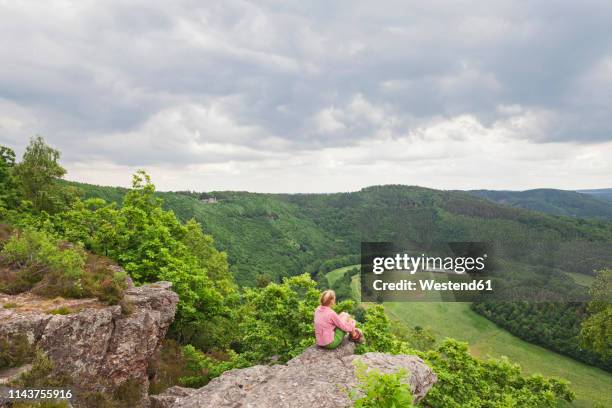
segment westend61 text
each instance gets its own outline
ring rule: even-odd
[[[416,281],[406,280],[402,280],[395,282],[385,282],[382,280],[375,280],[373,283],[373,288],[378,291],[384,291],[388,290],[393,291],[414,291],[418,290],[425,291],[493,291],[491,280],[473,280],[469,282],[454,282],[450,281],[446,282],[437,282],[431,278],[427,280],[418,280],[419,286]]]

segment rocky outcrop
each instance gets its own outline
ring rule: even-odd
[[[228,371],[205,386],[197,390],[174,387],[160,395],[151,397],[152,407],[157,408],[230,408],[337,408],[351,406],[351,402],[347,391],[356,385],[354,360],[360,359],[371,369],[377,369],[384,373],[394,372],[403,368],[408,373],[406,381],[410,386],[415,402],[423,398],[437,380],[436,374],[418,357],[407,355],[392,355],[381,353],[368,353],[361,355],[354,355],[354,344],[346,342],[337,349],[330,351],[312,346],[299,356],[289,361],[286,365],[258,366]]]
[[[0,304],[11,304],[10,308],[0,307],[0,338],[14,338],[25,335],[30,343],[44,351],[53,362],[55,372],[69,375],[76,388],[86,391],[99,392],[111,392],[131,378],[141,385],[144,393],[148,385],[147,366],[158,349],[175,314],[178,296],[170,290],[171,284],[166,282],[127,288],[123,303],[130,306],[122,311],[122,306],[107,306],[91,300],[69,300],[51,301],[39,298],[1,296]],[[58,306],[74,312],[64,315],[49,314],[49,308],[58,308]]]

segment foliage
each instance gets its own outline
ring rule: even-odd
[[[74,242],[81,242],[93,252],[103,254],[117,261],[129,274],[136,283],[153,282],[163,280],[170,281],[180,298],[177,315],[171,332],[181,341],[193,343],[204,349],[214,346],[226,347],[230,341],[230,317],[233,312],[234,303],[238,300],[236,288],[228,268],[226,255],[216,250],[212,237],[203,233],[199,225],[194,220],[182,225],[173,212],[163,210],[161,199],[155,195],[155,188],[147,174],[141,170],[134,175],[133,188],[125,196],[123,206],[118,209],[114,203],[108,204],[98,198],[76,203],[69,210],[57,215],[54,220],[57,231]]]
[[[359,353],[368,352],[397,352],[399,345],[397,338],[392,334],[389,320],[385,312],[384,306],[380,305],[374,305],[366,309],[365,314],[365,321],[362,327],[363,334],[366,340],[365,344],[359,345],[357,349]]]
[[[53,362],[42,350],[36,350],[32,363],[32,368],[28,371],[20,375],[18,379],[14,381],[12,385],[19,387],[28,388],[57,387],[59,388],[68,386],[72,384],[72,380],[67,374],[59,374],[53,373]]]
[[[524,191],[505,191],[475,190],[468,192],[470,194],[509,206],[521,208],[558,215],[585,217],[593,217],[607,219],[612,219],[612,203],[602,198],[595,196],[579,192],[550,189],[535,189]]]
[[[0,254],[0,262],[10,267],[12,271],[8,276],[0,277],[0,290],[13,294],[31,290],[38,294],[50,297],[62,296],[67,297],[96,297],[115,305],[123,296],[123,291],[126,286],[124,273],[112,271],[108,263],[96,257],[87,255],[81,246],[62,242],[49,233],[29,228],[20,232],[16,232],[5,244]]]
[[[519,366],[503,359],[482,361],[471,356],[467,349],[467,344],[451,339],[447,339],[435,350],[420,354],[432,368],[438,377],[438,381],[423,400],[426,405],[438,407],[527,407],[556,407],[559,400],[572,401],[575,397],[565,381],[554,379],[546,379],[539,375],[523,376]]]
[[[351,396],[354,401],[354,408],[408,408],[413,407],[410,389],[402,380],[406,377],[406,372],[400,369],[397,373],[383,374],[376,370],[369,370],[363,362],[356,360],[356,376],[359,382],[355,389],[351,391]]]
[[[135,379],[130,377],[119,386],[113,393],[113,399],[118,403],[119,407],[136,407],[141,400],[143,395],[143,385]]]
[[[159,359],[151,361],[148,368],[149,376],[151,379],[148,392],[152,395],[156,395],[161,393],[172,386],[179,385],[179,378],[187,376],[194,375],[194,373],[187,370],[187,360],[183,352],[184,346],[180,345],[177,341],[170,339],[165,339],[160,346]]]
[[[360,273],[359,267],[354,267],[344,272],[342,276],[334,282],[331,288],[335,291],[337,299],[342,300],[352,299],[352,294],[351,283],[352,277]]]
[[[425,359],[438,377],[438,381],[430,391],[424,401],[425,406],[440,407],[515,407],[519,406],[542,407],[556,407],[559,399],[569,401],[575,399],[566,382],[554,379],[545,379],[540,375],[523,376],[518,365],[510,363],[506,360],[492,360],[482,361],[470,355],[466,344],[448,338],[438,346],[433,348],[428,345],[426,353],[415,350],[410,343],[403,341],[392,334],[390,324],[381,305],[370,306],[366,311],[366,319],[363,329],[367,344],[359,347],[359,352],[377,351],[398,354],[416,354]]]
[[[157,193],[164,201],[164,208],[173,210],[179,219],[185,221],[193,218],[200,223],[205,231],[215,237],[218,247],[227,252],[231,270],[240,285],[255,286],[258,275],[267,275],[275,282],[280,282],[282,278],[307,272],[324,287],[323,275],[331,269],[356,263],[355,254],[360,252],[360,242],[391,240],[415,249],[455,241],[494,241],[514,250],[520,258],[529,258],[528,266],[549,258],[534,252],[538,242],[578,239],[589,243],[590,247],[599,247],[593,243],[612,242],[612,224],[608,222],[559,217],[502,206],[459,192],[447,192],[415,187],[389,185],[370,187],[354,193],[286,195],[237,192],[210,192],[220,201],[213,205],[201,202],[196,194]],[[99,197],[121,202],[126,193],[123,189],[78,184],[85,197]],[[598,251],[579,263],[568,265],[567,270],[585,273],[603,267],[592,264],[610,258],[611,254]],[[564,263],[570,263],[575,257],[562,258]]]
[[[33,403],[18,402],[13,404],[11,408],[71,408],[71,404],[70,406],[68,401],[43,401],[39,402],[31,402]],[[93,406],[87,405],[87,408],[98,408]],[[102,408],[104,407],[99,407]]]
[[[264,361],[274,356],[280,361],[285,361],[295,356],[314,342],[313,312],[318,305],[319,292],[316,288],[316,284],[307,273],[299,276],[284,279],[282,284],[273,283],[263,288],[246,288],[244,295],[244,302],[238,313],[238,351],[246,361],[256,363]]]
[[[587,316],[587,308],[585,303],[537,302],[489,302],[472,304],[472,309],[519,337],[532,343],[537,344],[587,363],[609,371],[612,370],[612,358],[599,355],[593,351],[585,349],[581,341],[580,328],[585,324],[584,320]]]
[[[10,337],[0,337],[0,369],[6,368],[17,367],[30,362],[34,355],[34,351],[26,336],[22,334],[18,334]]]
[[[35,210],[44,211],[51,213],[59,210],[74,199],[73,191],[59,185],[57,181],[65,175],[66,171],[59,163],[60,152],[48,146],[40,136],[30,139],[30,144],[27,146],[22,159],[14,168],[14,172],[22,191],[24,198],[32,203]]]
[[[19,192],[17,186],[17,181],[14,176],[15,154],[13,150],[4,146],[0,146],[0,207],[12,208],[17,206],[19,199]]]
[[[228,370],[245,366],[240,360],[239,356],[235,352],[230,352],[226,355],[222,356],[218,355],[207,355],[199,351],[191,345],[187,345],[182,349],[182,354],[186,361],[186,373],[178,379],[179,384],[183,386],[197,388],[201,387],[209,382],[213,378],[217,377]]]
[[[28,229],[20,233],[15,234],[4,246],[0,254],[0,260],[18,271],[14,280],[2,282],[5,291],[15,293],[29,290],[38,285],[39,292],[52,296],[79,297],[84,293],[81,282],[85,264],[85,254],[81,247],[75,246],[60,247],[59,242],[46,232]]]
[[[591,288],[592,300],[588,305],[588,309],[589,317],[582,323],[581,336],[583,346],[602,356],[602,358],[612,359],[612,269],[607,269],[599,272]]]
[[[73,312],[72,311],[69,307],[63,306],[58,308],[50,310],[48,313],[50,314],[57,315],[67,315]]]

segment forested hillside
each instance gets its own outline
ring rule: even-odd
[[[580,193],[586,194],[598,198],[598,199],[607,201],[612,202],[612,188],[609,188],[605,189],[594,189],[576,190]]]
[[[240,284],[253,286],[308,271],[316,281],[325,283],[324,274],[335,267],[355,264],[361,241],[387,241],[402,242],[408,248],[419,251],[432,251],[441,243],[456,241],[493,241],[500,247],[498,254],[509,274],[536,275],[543,269],[551,269],[558,276],[554,285],[564,285],[568,299],[586,292],[586,288],[576,284],[566,273],[593,276],[595,271],[612,265],[612,221],[557,216],[501,205],[463,192],[434,190],[418,187],[393,185],[369,187],[354,193],[281,195],[240,192],[178,193],[160,193],[166,208],[172,209],[182,221],[194,217],[206,231],[216,237],[220,247],[228,252],[232,272]],[[580,344],[580,326],[586,315],[585,308],[579,304],[552,303],[538,308],[503,304],[493,307],[475,306],[475,310],[524,339],[580,360],[610,370],[611,362],[583,349]],[[85,195],[120,200],[123,189],[78,185]],[[350,292],[349,286],[338,283],[335,288],[341,294]],[[215,196],[216,202],[206,201]]]
[[[268,272],[274,273],[273,278],[298,274],[306,264],[314,276],[344,262],[353,264],[361,235],[374,239],[400,239],[420,245],[468,233],[478,235],[470,226],[473,208],[462,205],[468,196],[398,186],[373,188],[349,195],[309,196],[277,196],[241,193],[213,193],[217,202],[203,202],[194,194],[156,193],[154,184],[144,170],[132,175],[132,189],[107,188],[60,182],[66,171],[59,162],[60,152],[46,145],[41,137],[32,138],[20,162],[11,149],[0,146],[0,292],[53,297],[59,295],[72,298],[94,297],[121,305],[122,313],[130,314],[131,305],[121,301],[127,275],[138,285],[166,279],[179,296],[177,312],[154,380],[147,392],[155,393],[175,384],[198,387],[229,369],[265,363],[284,362],[314,343],[312,315],[321,293],[308,273],[283,279],[281,283],[269,282]],[[394,332],[381,306],[376,306],[363,310],[350,301],[337,304],[336,311],[349,311],[359,317],[367,343],[357,349],[358,354],[370,351],[421,356],[440,378],[423,403],[432,407],[483,406],[516,406],[555,407],[559,401],[573,401],[574,395],[565,381],[522,374],[520,368],[504,360],[480,360],[468,354],[467,345],[450,339],[420,339],[417,331],[409,336]],[[27,340],[0,337],[0,370],[33,363],[32,370],[23,374],[13,386],[43,387],[58,383],[53,373],[53,362],[41,354],[20,353],[27,348]],[[500,219],[517,229],[517,234],[531,222],[544,232],[602,241],[611,233],[606,225],[552,219],[502,209]],[[77,407],[127,407],[120,394],[79,395]],[[87,263],[87,256],[107,258],[124,269],[100,271]],[[230,271],[235,269],[243,280],[255,283],[257,287],[237,286]],[[218,241],[230,254],[229,263],[225,253],[218,250],[211,232],[218,235]],[[490,218],[498,209],[479,201]],[[595,349],[601,336],[593,335]],[[71,314],[72,310],[61,310],[56,313]],[[494,223],[484,229],[489,230],[498,226]],[[458,393],[456,384],[463,384]]]
[[[500,204],[542,212],[556,215],[599,218],[606,219],[612,219],[612,193],[608,190],[604,189],[600,190],[570,191],[551,189],[533,189],[535,190],[517,191],[470,190],[469,193],[475,196],[484,198]]]
[[[358,254],[361,241],[390,241],[401,242],[416,250],[426,250],[441,242],[491,240],[517,251],[526,251],[526,242],[558,241],[563,244],[585,242],[612,243],[612,223],[601,220],[590,220],[554,216],[512,208],[474,197],[469,194],[398,185],[370,187],[354,193],[281,195],[240,192],[176,193],[158,193],[164,200],[164,205],[184,221],[193,217],[218,240],[220,247],[228,252],[234,274],[241,284],[254,284],[259,276],[268,274],[271,279],[317,270],[321,262],[334,258]],[[612,262],[612,256],[609,252],[582,254],[583,247],[573,247],[578,253],[556,261],[575,272],[590,274]],[[98,197],[119,202],[126,190],[112,187],[102,187],[74,183],[83,193],[83,197]],[[205,202],[202,197],[216,197],[217,203]],[[580,256],[590,259],[588,263],[580,262]],[[589,250],[597,251],[597,245]]]

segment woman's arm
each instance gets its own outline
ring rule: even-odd
[[[336,313],[332,311],[332,315],[331,318],[334,325],[342,330],[346,332],[351,332],[355,330],[355,322],[354,320],[350,318],[345,321],[339,317]]]

